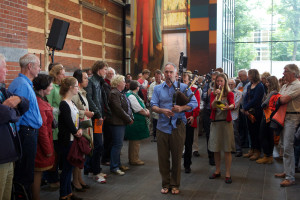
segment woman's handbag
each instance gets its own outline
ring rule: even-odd
[[[86,129],[92,127],[92,122],[89,118],[89,120],[84,120],[79,122],[79,128],[84,129]]]

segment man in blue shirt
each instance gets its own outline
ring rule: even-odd
[[[248,86],[252,83],[248,80],[248,75],[246,70],[243,69],[238,72],[238,76],[240,80],[240,82],[236,87],[236,89],[242,92],[242,97],[240,106],[239,117],[239,130],[240,140],[242,148],[247,148],[250,146],[249,141],[249,135],[247,121],[247,116],[245,116],[243,112],[240,111],[243,109],[243,99],[244,99],[247,92],[247,90]]]
[[[42,119],[37,102],[36,96],[33,87],[32,80],[37,76],[40,71],[40,62],[38,58],[33,54],[27,54],[20,58],[19,62],[21,67],[21,72],[17,78],[13,80],[8,89],[12,93],[25,98],[29,100],[30,107],[28,111],[22,116],[20,120],[16,123],[18,128],[21,141],[22,149],[22,158],[16,162],[14,173],[14,181],[19,183],[24,186],[29,197],[31,200],[31,186],[33,182],[34,174],[34,164],[37,146],[37,142],[38,130],[42,125]],[[17,191],[21,188],[16,188]]]
[[[175,81],[175,77],[177,70],[175,65],[171,63],[165,64],[164,74],[167,81],[159,85],[155,86],[151,101],[151,106],[153,111],[159,114],[159,117],[157,125],[157,145],[159,168],[162,179],[162,188],[161,193],[166,194],[172,187],[172,194],[178,194],[179,190],[181,174],[181,160],[185,137],[185,125],[187,121],[185,116],[185,112],[190,112],[198,106],[196,98],[193,96],[191,100],[188,104],[182,106],[176,105],[172,106],[173,97],[175,90],[172,85],[172,81],[176,87],[178,83]],[[180,83],[180,91],[183,92],[187,88],[186,84]],[[171,152],[172,165],[170,168],[170,154]],[[188,90],[187,95],[192,94],[191,90]]]

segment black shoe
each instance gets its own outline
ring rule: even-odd
[[[74,184],[73,183],[72,181],[71,184],[72,189],[76,191],[77,192],[86,192],[86,191],[83,187],[81,188],[76,188]]]
[[[295,173],[300,173],[300,169],[299,168],[295,168]]]
[[[108,166],[110,166],[110,162],[108,161],[106,162],[101,162],[101,165]]]
[[[194,151],[193,154],[194,157],[200,157],[200,155],[198,151]]]
[[[249,148],[249,145],[242,145],[242,148]]]
[[[214,166],[215,166],[215,162],[213,158],[212,160],[210,157],[209,161],[209,165]]]
[[[191,173],[191,168],[189,167],[187,168],[185,168],[185,173]]]
[[[236,152],[235,157],[241,157],[242,156],[242,152]]]
[[[44,179],[42,179],[41,182],[41,186],[47,185],[48,184],[46,180]]]
[[[157,140],[155,136],[151,141],[152,142],[157,142]]]
[[[81,184],[82,188],[85,189],[90,189],[90,186],[86,184],[85,185]]]
[[[83,200],[83,198],[78,197],[73,194],[74,195],[70,196],[70,200]]]

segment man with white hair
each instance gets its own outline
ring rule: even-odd
[[[22,148],[22,158],[16,162],[14,173],[14,181],[19,183],[23,185],[30,199],[31,197],[31,186],[33,182],[34,174],[34,164],[37,147],[38,130],[42,125],[42,119],[37,102],[35,93],[33,89],[33,85],[32,80],[39,74],[40,70],[40,61],[38,57],[33,54],[28,53],[20,58],[19,62],[21,68],[21,72],[17,78],[13,80],[8,89],[12,93],[25,98],[29,100],[30,105],[29,109],[22,117],[17,123],[17,126],[21,140]],[[16,188],[17,191],[20,188]]]
[[[284,172],[282,173],[275,174],[275,177],[280,178],[286,178],[279,184],[283,187],[287,187],[295,184],[295,168],[294,145],[294,135],[298,126],[300,122],[300,82],[298,79],[299,73],[299,69],[297,65],[293,64],[289,64],[284,67],[283,75],[285,76],[286,83],[281,89],[279,93],[281,94],[280,101],[281,104],[287,104],[285,120],[284,121],[284,127],[281,133],[281,137],[283,137],[283,150],[284,148],[283,156],[283,160]]]
[[[248,148],[249,146],[249,141],[248,137],[249,135],[247,125],[247,116],[246,116],[241,112],[239,112],[239,129],[240,139],[242,147]],[[240,80],[240,83],[235,88],[241,92],[242,92],[242,97],[240,106],[240,110],[242,109],[243,105],[243,100],[246,95],[247,91],[247,87],[252,83],[248,80],[248,75],[246,70],[243,69],[238,72],[238,76]]]
[[[239,131],[239,109],[242,98],[242,92],[236,89],[236,84],[235,80],[231,79],[228,80],[228,85],[234,94],[235,107],[234,108],[231,112],[233,123],[234,130],[234,134],[236,151],[235,157],[241,157],[242,155],[242,150],[240,138]]]
[[[101,164],[104,165],[109,166],[110,164],[110,158],[111,154],[110,154],[112,146],[112,136],[107,123],[105,123],[103,125],[103,153],[101,161]],[[106,83],[103,84],[103,88],[108,97],[106,98],[109,98],[111,89],[111,81],[114,77],[115,75],[115,71],[112,67],[108,67],[107,72],[107,73],[104,80],[105,80]],[[105,122],[105,120],[103,121]]]
[[[105,80],[108,85],[110,85],[110,82],[115,75],[115,71],[112,67],[108,67],[107,72],[107,73],[104,80]]]
[[[15,122],[17,122],[23,113],[24,114],[29,108],[29,104],[28,100],[23,97],[16,96],[9,92],[4,88],[0,88],[0,111],[1,115],[0,126],[0,185],[0,200],[11,200],[11,194],[13,175],[13,168],[14,170],[13,162],[17,161],[21,157],[20,138],[16,128]],[[6,77],[7,70],[4,56],[0,53],[0,82],[4,82]]]
[[[154,87],[154,91],[151,100],[152,110],[160,115],[157,124],[157,146],[159,169],[162,179],[162,185],[161,194],[168,194],[170,187],[172,190],[172,194],[179,194],[179,190],[181,174],[181,160],[185,137],[185,125],[187,122],[185,115],[186,111],[190,112],[198,106],[196,98],[193,96],[190,102],[185,105],[172,105],[175,90],[172,83],[177,86],[177,81],[175,81],[175,77],[177,70],[175,65],[171,63],[167,63],[164,68],[164,73],[167,81]],[[180,85],[180,91],[183,92],[188,86],[182,83]],[[192,92],[189,88],[187,93],[188,97]],[[172,160],[170,162],[170,155]]]

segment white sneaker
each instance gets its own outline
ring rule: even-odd
[[[102,176],[99,174],[96,175],[95,174],[93,179],[99,183],[106,183],[106,179]]]
[[[125,172],[124,172],[119,169],[115,171],[112,171],[113,174],[114,172],[114,174],[122,176],[125,175]]]
[[[100,173],[99,175],[105,178],[107,178],[107,174],[103,173]]]

